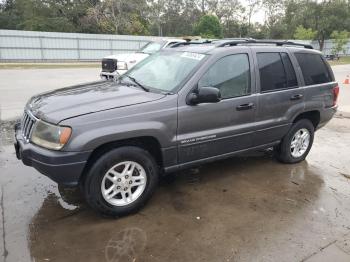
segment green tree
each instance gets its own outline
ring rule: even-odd
[[[312,28],[305,28],[301,25],[299,25],[296,29],[296,30],[294,34],[294,38],[300,40],[314,40],[317,34],[317,31],[313,31]]]
[[[88,8],[92,7],[98,3],[98,0],[83,1],[79,0],[5,0],[0,6],[0,28],[5,29],[16,29],[23,30],[44,31],[73,32],[91,32],[91,30],[84,31],[90,25],[82,23],[82,19],[87,13]]]
[[[7,29],[72,32],[121,34],[179,36],[190,35],[194,33],[207,37],[245,37],[283,39],[297,38],[302,39],[314,39],[318,41],[320,49],[323,49],[325,39],[330,39],[333,31],[350,30],[350,0],[325,0],[321,1],[299,0],[245,0],[246,5],[242,7],[241,0],[0,0],[0,29]],[[251,18],[258,9],[265,11],[265,19],[263,23],[252,23]]]
[[[222,28],[219,19],[214,15],[205,15],[200,18],[199,22],[196,26],[194,32],[194,34],[199,35],[205,38],[221,38],[222,36]]]
[[[223,32],[223,37],[239,37],[245,34],[248,28],[248,26],[242,21],[245,21],[247,13],[245,8],[241,4],[239,0],[220,0],[216,9],[215,13],[219,19],[222,26]]]
[[[259,0],[247,0],[247,6],[246,10],[248,23],[248,36],[251,30],[251,20],[252,16],[256,13],[261,6],[261,1]]]
[[[88,19],[94,23],[105,32],[119,34],[128,34],[145,35],[149,34],[148,29],[148,22],[145,18],[144,10],[147,10],[147,5],[145,0],[106,0],[102,1],[95,6],[89,9],[88,15]]]
[[[266,15],[266,20],[264,25],[267,30],[267,37],[269,38],[276,39],[280,39],[284,38],[286,30],[286,26],[283,20],[285,10],[285,6],[284,1],[278,0],[264,0],[263,2],[262,0],[262,5],[265,11]]]
[[[333,31],[331,35],[333,45],[332,52],[334,55],[338,54],[341,52],[346,53],[346,49],[345,47],[349,40],[349,32],[345,31]]]
[[[292,1],[286,1],[285,13],[284,18],[284,23],[287,27],[286,34],[287,38],[292,38],[297,28],[300,24],[305,28],[310,28],[317,33],[314,39],[318,41],[320,50],[323,50],[325,40],[330,38],[333,31],[336,30],[347,30],[350,26],[350,16],[349,18],[350,6],[347,0],[320,1],[298,0],[294,0]]]

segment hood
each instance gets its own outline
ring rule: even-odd
[[[149,56],[149,54],[140,52],[137,52],[135,53],[121,54],[104,57],[104,59],[114,59],[118,61],[125,62],[126,62],[129,67],[128,67],[129,69],[131,65],[132,66],[136,64],[144,59]]]
[[[128,86],[108,81],[98,81],[56,90],[38,95],[31,98],[26,107],[38,118],[51,123],[56,124],[65,119],[77,116],[96,112],[110,109],[124,107],[152,101],[160,99],[166,95],[163,94],[148,92],[133,86]]]

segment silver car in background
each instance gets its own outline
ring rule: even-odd
[[[162,39],[157,41],[152,41],[143,46],[139,51],[133,53],[129,53],[113,55],[107,56],[102,59],[102,66],[100,75],[102,79],[113,79],[118,76],[124,74],[125,72],[150,55],[162,49],[178,43],[187,42],[182,39]]]

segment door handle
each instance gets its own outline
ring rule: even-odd
[[[292,100],[298,100],[304,97],[303,96],[302,94],[297,94],[292,96],[291,95],[290,100],[294,101]]]
[[[254,103],[246,103],[248,104],[243,104],[236,107],[236,110],[239,111],[253,109],[254,107]]]

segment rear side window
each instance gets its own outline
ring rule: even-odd
[[[295,53],[296,58],[301,68],[305,83],[305,85],[312,85],[325,83],[332,82],[333,78],[327,66],[323,60],[320,55],[316,54],[302,53]]]
[[[295,72],[287,53],[279,53],[258,53],[257,56],[259,68],[260,78],[261,92],[266,92],[270,91],[283,89],[288,88],[297,87],[297,81]]]
[[[298,86],[298,84],[294,68],[287,53],[281,53],[281,56],[282,60],[285,70],[287,77],[287,87],[294,87]]]
[[[209,86],[218,88],[221,92],[221,96],[223,99],[227,98],[231,98],[250,94],[250,71],[248,55],[246,54],[237,54],[224,57],[217,61],[201,78],[198,83],[198,87]]]

